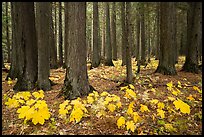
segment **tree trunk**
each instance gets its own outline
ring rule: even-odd
[[[50,7],[49,12],[49,25],[47,26],[50,26],[49,32],[50,38],[49,36],[49,40],[50,44],[49,42],[50,48],[50,68],[56,69],[57,67],[57,52],[56,41],[54,32],[54,28],[52,16],[52,2],[50,2],[50,6],[48,7]]]
[[[140,12],[141,20],[141,65],[145,65],[146,63],[146,46],[145,39],[146,41],[145,36],[145,26],[144,21],[145,23],[144,10],[145,10],[144,7],[144,3],[142,3],[141,6],[141,14]]]
[[[202,19],[201,14],[201,3],[195,2],[191,2],[190,4],[189,2],[190,9],[189,7],[187,21],[188,22],[187,27],[187,50],[186,59],[182,70],[188,72],[197,73],[199,72],[198,65],[198,48],[200,44],[201,34],[200,32],[201,28]]]
[[[157,35],[156,40],[156,53],[155,60],[158,60],[159,59],[160,49],[160,3],[157,3],[157,33],[156,37]]]
[[[126,46],[125,33],[124,35],[125,31],[125,26],[126,28],[125,23],[125,2],[121,2],[121,18],[122,32],[122,49],[121,47],[122,53],[122,66],[126,65]]]
[[[107,5],[105,5],[106,11],[106,50],[107,48],[106,53],[105,65],[108,66],[114,66],[113,62],[112,61],[112,48],[111,44],[110,31],[110,15],[109,6],[109,2],[104,3]]]
[[[87,51],[86,42],[86,3],[84,2],[73,2],[69,3],[69,7],[70,8],[65,10],[69,10],[68,14],[70,22],[69,33],[69,42],[67,49],[67,59],[68,59],[66,63],[67,69],[66,67],[66,72],[64,84],[63,91],[65,98],[66,99],[74,99],[81,96],[89,94],[91,90],[90,86],[89,86],[86,61],[86,49]]]
[[[58,47],[59,53],[59,66],[62,66],[63,64],[63,58],[62,43],[63,40],[62,35],[62,6],[60,1],[59,4],[59,43]]]
[[[10,63],[10,57],[11,59],[10,54],[10,45],[9,32],[9,28],[8,15],[8,2],[4,2],[6,3],[6,33],[7,45],[8,57],[7,62]]]
[[[115,2],[113,2],[112,7],[112,16],[111,20],[112,18],[111,23],[111,37],[112,35],[111,39],[112,43],[111,43],[113,50],[113,60],[117,60],[117,52],[116,37],[116,13]]]
[[[130,47],[131,49],[130,44],[130,38],[129,38],[131,34],[131,30],[130,32],[131,28],[130,30],[131,25],[129,25],[130,21],[130,4],[131,4],[130,2],[126,2],[126,31],[125,35],[126,34],[125,36],[127,44],[126,45],[126,69],[127,75],[126,79],[127,83],[132,83],[133,76],[132,73],[132,67],[131,56],[131,52]]]
[[[46,90],[50,90],[51,88],[51,84],[49,78],[50,70],[49,59],[50,55],[49,38],[50,37],[49,34],[50,27],[49,20],[49,12],[51,4],[47,2],[37,2],[36,5],[36,9],[37,13],[36,16],[38,40],[38,88],[41,89]]]
[[[160,21],[160,51],[159,64],[156,71],[154,71],[165,75],[174,75],[178,74],[176,73],[174,57],[175,48],[174,41],[175,40],[173,36],[175,33],[174,34],[175,29],[175,25],[173,21],[174,21],[175,17],[173,13],[175,9],[174,4],[173,2],[168,2],[162,3],[161,1],[160,6],[160,12],[161,16]]]
[[[19,75],[18,74],[18,78],[17,82],[14,87],[14,90],[19,90],[21,91],[30,90],[34,89],[35,85],[35,83],[37,80],[37,54],[37,42],[36,35],[35,22],[34,7],[34,3],[20,2],[22,3],[15,3],[17,6],[19,14],[18,13],[19,16],[17,18],[20,28],[20,32],[13,32],[20,34],[18,46],[20,46],[21,44],[20,50],[22,50],[24,54],[23,55],[23,59],[24,64],[23,69],[23,73]]]
[[[16,7],[16,3],[12,2],[11,3],[11,14],[12,30],[12,48],[11,52],[12,52],[11,60],[11,64],[10,69],[6,78],[7,81],[9,77],[10,78],[13,79],[17,78],[18,73],[19,69],[19,67],[24,67],[22,66],[18,66],[17,63],[19,60],[17,60],[17,34],[16,36],[17,32],[16,34],[17,28],[17,19],[18,13]]]
[[[69,7],[69,3],[67,2],[63,3],[65,4],[65,11],[64,9],[65,13],[64,16],[65,20],[65,24],[64,39],[64,57],[65,63],[64,61],[64,66],[66,69],[67,59],[67,52],[68,52],[67,48],[69,43],[68,42],[69,38],[68,40],[69,36],[69,14],[68,16],[69,9],[68,11]]]
[[[102,32],[102,55],[104,60],[105,58],[105,43],[106,39],[105,38],[105,24],[106,26],[105,21],[105,9],[103,5],[104,10],[103,11],[103,19]]]
[[[99,34],[98,36],[99,32],[99,21],[98,8],[98,4],[97,2],[93,2],[93,26],[92,24],[93,28],[92,34],[93,40],[92,42],[93,46],[93,54],[92,58],[91,69],[92,67],[94,68],[98,67],[100,65],[99,52]]]

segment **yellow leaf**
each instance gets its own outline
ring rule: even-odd
[[[186,98],[192,101],[193,100],[195,100],[192,96],[191,94],[187,97]]]
[[[130,129],[133,133],[135,131],[136,127],[134,124],[135,123],[131,120],[132,121],[128,121],[126,122],[127,128],[128,131]]]
[[[157,104],[159,101],[156,99],[154,99],[150,101],[152,104]]]
[[[126,87],[121,87],[120,89],[121,91],[124,90],[128,89],[128,86],[124,86]]]
[[[81,119],[84,113],[83,112],[80,108],[75,108],[77,109],[73,109],[70,115],[70,122],[71,122],[74,121],[72,122],[76,121],[77,124]]]
[[[115,110],[116,106],[114,104],[110,104],[106,107],[112,112]]]
[[[131,84],[129,84],[129,87],[134,90],[135,89],[133,85]]]
[[[34,103],[35,103],[36,100],[32,99],[26,101],[26,105],[30,106]]]
[[[105,96],[109,95],[109,93],[105,91],[101,93],[100,96]]]
[[[87,102],[91,104],[94,102],[94,101],[93,97],[87,96]]]
[[[10,108],[16,108],[20,105],[19,104],[17,100],[12,98],[8,98],[8,101],[4,103]]]
[[[178,111],[179,108],[182,113],[186,113],[190,114],[190,106],[182,101],[183,100],[177,99],[179,100],[175,100],[173,103]]]
[[[127,113],[128,115],[132,115],[133,111],[134,110],[130,107],[128,107]]]
[[[167,86],[167,88],[170,92],[172,89],[173,85],[172,81],[166,84]]]
[[[133,113],[133,119],[136,124],[139,120],[140,118],[140,117],[137,112],[133,112],[132,115]]]
[[[171,101],[174,101],[176,99],[173,97],[169,97],[167,98]]]
[[[127,89],[126,91],[132,98],[136,98],[136,93],[131,89]]]
[[[17,113],[19,113],[19,118],[23,118],[27,115],[26,114],[30,107],[28,106],[23,106],[17,110]]]
[[[181,83],[182,82],[178,81],[178,87],[181,88],[182,88]]]
[[[140,106],[140,111],[142,112],[146,111],[150,112],[150,111],[146,105],[140,104],[141,108]]]
[[[156,114],[162,118],[162,119],[166,117],[165,116],[164,113],[166,112],[161,109],[157,109],[158,114]]]
[[[156,92],[155,88],[151,88],[152,93],[153,92]]]
[[[173,127],[172,124],[166,124],[164,125],[166,130],[170,132],[174,132],[173,131],[177,132],[176,128]]]
[[[164,103],[160,102],[157,104],[158,108],[159,109],[163,109],[165,105]]]
[[[32,121],[34,124],[35,126],[37,123],[41,123],[39,124],[43,125],[45,120],[44,119],[42,116],[41,111],[40,113],[39,111],[34,114],[36,115],[33,115]]]
[[[119,109],[122,105],[122,104],[120,101],[116,103],[116,105]]]
[[[125,124],[125,119],[122,115],[117,121],[117,124],[118,128],[119,128]]]
[[[194,86],[193,85],[193,89],[199,92],[200,93],[202,93],[202,89],[201,91],[198,87]]]
[[[61,115],[65,115],[69,112],[65,109],[61,108],[59,110],[59,114]]]
[[[44,96],[44,94],[41,90],[41,93],[37,92],[33,92],[32,95],[37,99],[42,98],[43,100]]]

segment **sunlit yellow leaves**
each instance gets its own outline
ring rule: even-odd
[[[15,99],[11,98],[8,98],[8,101],[4,103],[10,108],[17,108],[19,105],[18,101],[14,98]]]
[[[33,117],[32,121],[35,126],[38,122],[39,123],[42,125],[44,124],[44,117],[43,119],[42,115],[39,111],[37,112],[33,115]]]
[[[168,97],[168,100],[173,101],[176,99],[173,97]]]
[[[143,112],[147,111],[150,112],[150,111],[146,105],[140,104],[140,111]]]
[[[131,120],[132,121],[128,121],[127,120],[126,125],[128,131],[130,129],[133,133],[135,131],[136,127],[133,121]]]
[[[160,102],[157,104],[158,109],[163,109],[165,105],[164,103]]]
[[[192,96],[191,94],[187,97],[186,98],[192,101],[195,100]]]
[[[176,82],[178,83],[178,87],[181,88],[182,88],[181,83],[180,81]]]
[[[183,100],[177,99],[179,100],[175,100],[173,103],[178,111],[179,108],[181,112],[184,113],[190,114],[190,106],[182,101]]]
[[[159,101],[156,99],[154,99],[150,101],[150,103],[155,104],[157,104]]]
[[[117,120],[117,124],[118,128],[123,127],[121,126],[125,125],[125,118],[122,116]]]
[[[166,84],[167,86],[167,88],[170,92],[172,89],[173,85],[172,81]]]
[[[70,115],[70,122],[74,121],[72,122],[76,121],[77,124],[81,119],[82,118],[84,113],[83,112],[80,108],[75,108],[77,109],[73,109]]]
[[[68,110],[61,108],[59,110],[59,114],[62,115],[66,115],[68,112]]]
[[[104,91],[104,92],[101,93],[100,96],[105,96],[109,95],[109,93]]]
[[[132,115],[133,113],[133,119],[136,124],[140,119],[141,119],[137,112],[133,112]]]
[[[180,93],[180,90],[176,88],[174,89],[176,90],[172,89],[172,94],[176,96]]]
[[[131,84],[129,84],[129,87],[134,90],[135,89],[133,85]]]
[[[161,109],[157,109],[157,115],[161,117],[162,119],[165,118],[165,114],[164,113],[166,112]]]
[[[122,103],[121,102],[117,102],[116,105],[119,109],[122,105]]]
[[[128,115],[132,115],[133,111],[134,110],[130,107],[128,107],[127,112]]]
[[[202,89],[201,91],[198,87],[194,86],[193,85],[193,89],[197,91],[202,94]]]
[[[164,124],[165,129],[170,132],[177,132],[176,128],[173,127],[172,124]]]
[[[39,92],[33,92],[32,95],[37,99],[41,98],[42,100],[44,98],[44,94],[42,90]]]
[[[19,118],[23,118],[27,115],[26,114],[30,107],[28,106],[23,106],[17,110],[17,113],[19,113]]]
[[[126,89],[126,93],[125,96],[130,99],[132,98],[135,99],[136,97],[136,93],[131,89]]]
[[[107,108],[112,112],[116,109],[116,106],[113,104],[108,104]]]
[[[87,102],[91,104],[94,102],[94,101],[93,97],[87,96]]]
[[[124,90],[128,89],[128,86],[124,86],[126,87],[121,87],[120,89],[121,91]]]
[[[31,99],[26,101],[26,105],[30,106],[36,102],[34,99]]]

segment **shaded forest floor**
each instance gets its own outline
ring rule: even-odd
[[[202,92],[202,73],[198,74],[194,74],[180,71],[181,68],[184,62],[184,58],[180,56],[179,62],[176,66],[177,72],[177,76],[166,76],[158,73],[154,73],[159,62],[151,58],[151,63],[145,68],[141,67],[140,75],[134,75],[134,80],[133,84],[136,95],[135,110],[143,120],[136,125],[135,132],[127,131],[126,128],[118,129],[117,123],[117,119],[126,112],[128,106],[128,102],[126,98],[124,98],[125,92],[120,90],[120,84],[123,83],[126,77],[126,71],[125,66],[121,67],[121,60],[117,61],[114,61],[114,67],[102,66],[92,69],[88,71],[89,79],[90,84],[100,93],[106,91],[111,94],[114,94],[120,97],[122,104],[122,109],[118,110],[114,113],[107,112],[107,116],[99,118],[94,114],[84,118],[78,123],[67,123],[66,121],[58,117],[59,104],[65,101],[63,97],[57,97],[63,85],[65,73],[65,70],[61,68],[53,70],[52,69],[50,79],[57,84],[52,86],[52,90],[46,91],[44,99],[46,102],[51,113],[51,118],[54,118],[54,123],[49,120],[45,121],[44,125],[28,123],[27,125],[23,125],[23,120],[18,118],[18,114],[16,113],[16,109],[10,109],[5,104],[7,98],[15,95],[12,89],[16,81],[9,85],[5,79],[8,73],[2,72],[2,134],[30,134],[34,135],[39,134],[58,134],[62,135],[66,134],[70,135],[85,134],[85,135],[92,134],[127,134],[125,135],[134,134],[175,134],[188,134],[192,135],[197,134],[202,135],[202,93],[200,93],[193,87],[198,87]],[[167,97],[171,97],[182,100],[190,106],[190,114],[183,114],[178,109],[177,111],[171,100],[170,102]],[[165,104],[164,111],[165,109],[165,118],[161,119],[157,114],[156,107],[150,103],[154,98]],[[177,96],[168,90],[166,84],[172,81],[173,85],[178,86],[178,81],[182,84],[179,88],[180,92]],[[140,112],[140,104],[144,104],[148,106],[150,112]],[[132,58],[133,68],[134,74],[136,70],[136,63]],[[164,124],[171,124],[174,128],[166,128]],[[86,99],[86,97],[82,97],[82,99]],[[175,111],[170,111],[171,108]]]

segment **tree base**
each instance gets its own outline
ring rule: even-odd
[[[107,61],[105,62],[105,66],[114,66],[113,61],[112,63],[112,59],[111,61]]]
[[[198,74],[199,72],[199,66],[193,63],[189,62],[185,62],[184,66],[183,66],[181,71],[189,72]]]
[[[23,77],[21,77],[16,81],[18,82],[14,85],[13,89],[16,91],[24,91],[33,90],[35,87],[35,82],[32,82],[28,80]]]
[[[48,82],[44,80],[43,82],[37,82],[37,89],[42,89],[43,91],[47,91],[51,90],[51,86],[53,83],[50,79]]]
[[[177,74],[176,70],[170,67],[166,68],[168,67],[158,66],[155,72],[156,73],[160,73],[164,75],[177,75]]]
[[[65,80],[64,85],[62,89],[62,95],[64,96],[65,100],[70,100],[78,98],[76,97],[81,97],[87,95],[92,92],[96,90],[90,85],[89,84],[89,89],[88,93],[82,92],[75,92],[71,89],[73,89],[71,83],[71,82],[66,79]]]

